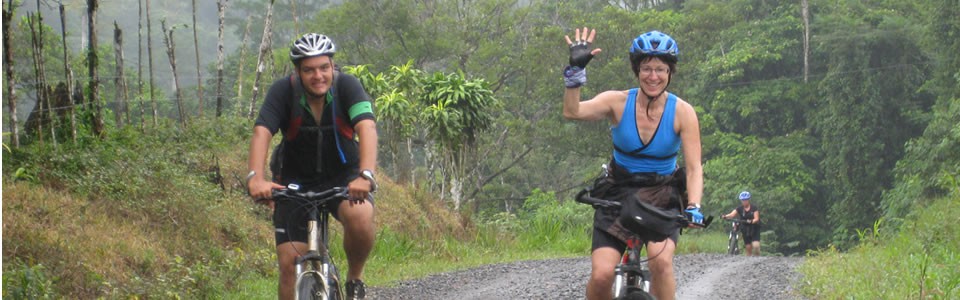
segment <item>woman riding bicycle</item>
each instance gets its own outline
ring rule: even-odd
[[[741,200],[741,205],[729,213],[722,216],[725,220],[738,217],[741,221],[740,228],[743,237],[745,252],[746,256],[760,256],[760,219],[759,208],[756,204],[751,204],[751,193],[744,191],[740,193],[738,198]]]
[[[688,212],[701,218],[700,208],[703,186],[699,122],[693,106],[666,90],[676,70],[678,48],[673,38],[656,30],[642,34],[632,41],[629,53],[632,70],[639,86],[629,90],[612,90],[603,92],[586,101],[581,102],[580,87],[586,83],[586,64],[602,49],[590,49],[597,31],[585,28],[576,30],[573,41],[566,36],[571,51],[570,64],[564,71],[565,86],[563,112],[566,119],[594,121],[609,120],[612,125],[611,130],[614,149],[611,173],[618,195],[635,198],[662,208],[672,208],[683,205],[676,199],[686,191]],[[625,248],[626,231],[615,221],[620,209],[598,209],[595,214],[592,248],[592,270],[587,286],[587,299],[610,299],[615,267],[619,261]],[[663,241],[646,241],[650,269],[653,276],[652,293],[657,299],[674,299],[676,286],[672,262],[680,229]],[[685,171],[677,168],[677,156],[682,148]]]

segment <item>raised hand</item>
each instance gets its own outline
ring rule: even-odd
[[[584,69],[591,59],[602,51],[602,48],[590,49],[596,35],[596,30],[585,27],[581,29],[577,28],[575,32],[573,41],[569,36],[564,36],[570,48],[570,57],[569,62],[570,66],[578,67]]]

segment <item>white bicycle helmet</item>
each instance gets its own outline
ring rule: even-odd
[[[301,59],[309,57],[324,55],[328,55],[332,57],[336,52],[336,47],[331,38],[321,34],[309,33],[304,35],[292,44],[290,54],[291,61],[295,63]]]

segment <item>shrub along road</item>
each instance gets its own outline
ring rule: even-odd
[[[434,275],[421,279],[401,282],[391,288],[368,288],[369,299],[583,299],[586,280],[589,274],[590,265],[589,258],[572,258],[535,261],[527,261],[483,266],[478,268]],[[791,287],[801,278],[794,269],[803,259],[788,257],[750,257],[713,254],[690,254],[675,257],[675,271],[678,283],[677,294],[679,299],[801,299]]]

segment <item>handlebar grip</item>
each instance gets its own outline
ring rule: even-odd
[[[589,195],[590,189],[582,189],[577,195],[575,199],[578,202],[595,206],[605,207],[610,208],[614,208],[621,207],[621,203],[619,202],[602,199],[596,198]]]

